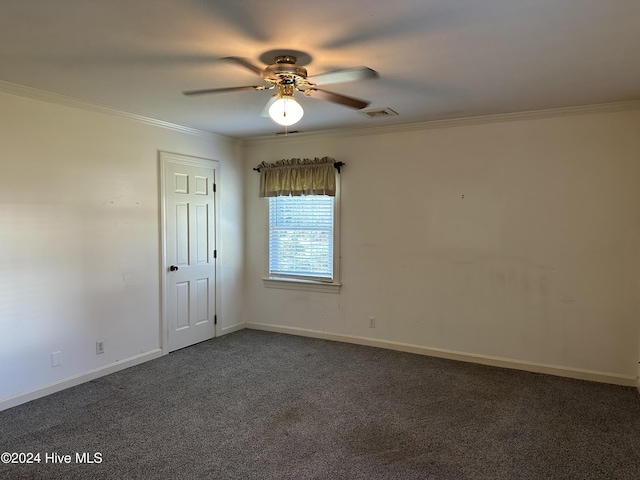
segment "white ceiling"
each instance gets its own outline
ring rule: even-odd
[[[306,116],[293,129],[306,132],[344,128],[355,128],[633,100],[640,100],[640,0],[266,0],[2,0],[0,19],[0,80],[52,92],[128,112],[226,135],[245,138],[272,134],[283,130],[260,113],[272,92],[250,91],[187,97],[180,92],[186,90],[260,84],[260,77],[221,57],[242,56],[261,66],[260,55],[275,48],[308,52],[312,59],[306,66],[310,76],[332,70],[365,65],[379,72],[380,79],[329,85],[326,90],[372,101],[367,109],[388,107],[400,113],[397,117],[371,120],[356,110],[312,98],[300,98]]]

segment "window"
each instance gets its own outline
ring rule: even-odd
[[[268,273],[269,279],[328,283],[335,284],[337,275],[335,257],[336,250],[334,246],[336,218],[336,197],[319,195],[309,195],[307,196],[282,196],[269,198],[269,250]]]

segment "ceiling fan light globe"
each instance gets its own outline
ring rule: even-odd
[[[298,122],[302,117],[304,113],[302,106],[291,96],[283,96],[275,101],[269,108],[269,115],[273,121],[281,125],[286,126],[292,125]]]

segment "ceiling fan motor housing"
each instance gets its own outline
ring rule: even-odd
[[[266,67],[263,73],[263,79],[275,82],[286,81],[287,77],[291,78],[289,83],[298,83],[298,81],[306,79],[307,75],[307,69],[296,64],[296,57],[286,55],[276,57],[275,63]]]

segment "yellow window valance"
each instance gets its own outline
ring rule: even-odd
[[[273,163],[262,162],[256,169],[260,172],[260,186],[259,197],[315,195],[322,195],[335,196],[336,190],[336,176],[335,159],[328,157],[317,158],[311,159],[302,159],[298,158],[281,160]]]

